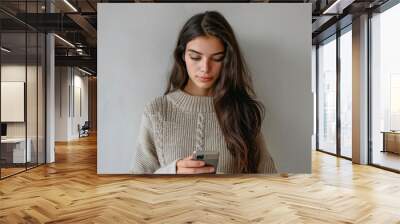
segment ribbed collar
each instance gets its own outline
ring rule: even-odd
[[[175,91],[168,94],[167,95],[176,106],[181,109],[185,111],[196,112],[213,112],[214,110],[213,97],[211,96],[193,96],[179,89]]]

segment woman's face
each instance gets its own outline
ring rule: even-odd
[[[224,46],[222,42],[219,38],[212,36],[201,36],[194,39],[187,43],[184,58],[186,64],[186,68],[189,76],[188,86],[193,89],[193,88],[197,88],[193,91],[198,92],[209,92],[212,88],[214,84],[219,77],[224,57]]]

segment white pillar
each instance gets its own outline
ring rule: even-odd
[[[47,57],[47,75],[46,79],[47,85],[47,109],[46,107],[47,116],[46,118],[47,124],[46,128],[47,132],[46,141],[47,145],[46,152],[46,163],[51,163],[55,161],[55,147],[54,143],[55,123],[55,74],[54,70],[55,66],[55,57],[54,50],[55,46],[54,41],[54,34],[47,34],[47,43],[46,41],[47,49],[46,55]]]
[[[46,163],[50,163],[55,162],[55,146],[54,142],[55,126],[55,47],[54,34],[50,33],[46,35],[46,60],[47,64],[46,69],[46,105],[47,103],[46,110]],[[54,7],[49,0],[46,5],[48,9],[47,12],[54,12]]]
[[[352,92],[353,96],[352,107],[352,162],[359,164],[368,164],[368,38],[368,15],[361,15],[361,16],[353,20],[352,28],[353,32],[352,37],[352,53],[353,51],[352,60],[353,64],[352,69],[353,78],[352,83]]]

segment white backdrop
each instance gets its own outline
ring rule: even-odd
[[[119,174],[128,172],[135,148],[141,116],[145,104],[164,92],[168,73],[172,65],[172,54],[180,30],[185,22],[194,14],[208,10],[217,10],[223,14],[232,26],[253,76],[256,93],[267,108],[266,119],[263,126],[268,148],[277,165],[278,171],[294,173],[311,173],[311,139],[313,128],[313,99],[311,89],[311,4],[223,3],[206,4],[202,3],[151,3],[131,4],[103,3],[98,5],[98,167],[98,174]]]

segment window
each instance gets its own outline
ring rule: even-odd
[[[321,45],[319,45],[318,52],[318,115],[318,149],[332,153],[336,153],[336,83],[336,41],[335,36],[329,40]]]
[[[400,3],[382,13],[376,14],[371,18],[371,48],[372,69],[371,74],[371,127],[372,153],[371,155],[373,164],[397,170],[400,170],[400,90],[400,65],[399,61],[400,43],[400,30],[397,28],[400,23]]]
[[[351,26],[349,26],[343,33],[340,37],[340,123],[340,144],[341,142],[340,152],[341,156],[352,158],[352,37]]]

